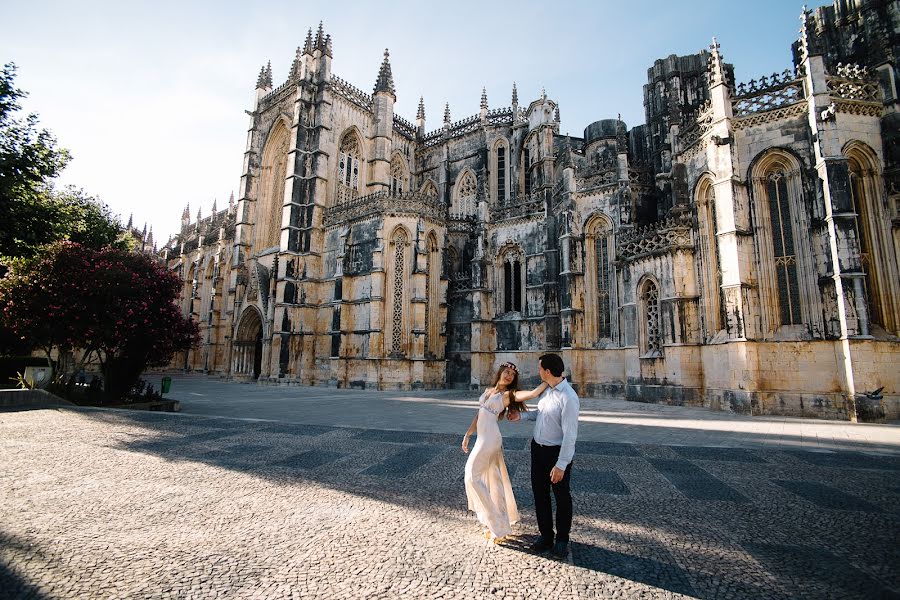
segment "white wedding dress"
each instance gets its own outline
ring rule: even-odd
[[[492,538],[500,538],[512,534],[511,526],[520,519],[503,455],[502,438],[497,417],[503,410],[503,399],[501,394],[497,393],[487,398],[488,391],[481,396],[477,424],[477,439],[465,465],[465,484],[469,509],[475,512],[479,521],[489,529]]]

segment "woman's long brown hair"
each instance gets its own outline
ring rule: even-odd
[[[505,391],[509,393],[509,405],[497,416],[502,419],[507,413],[507,411],[520,412],[527,410],[523,401],[520,401],[515,398],[515,395],[518,390],[519,378],[519,374],[517,369],[513,369],[514,373],[513,381],[508,386]],[[493,386],[496,387],[501,377],[504,370],[508,368],[505,364],[500,366],[496,374],[494,381]]]

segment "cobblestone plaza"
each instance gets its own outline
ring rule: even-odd
[[[504,423],[506,459],[524,521],[515,527],[520,536],[502,548],[483,540],[475,517],[466,513],[460,437],[475,407],[474,395],[457,392],[396,393],[253,386],[177,377],[172,396],[181,399],[185,415],[86,409],[47,409],[0,413],[0,596],[11,598],[290,598],[294,597],[523,598],[900,598],[900,433],[896,425],[854,425],[822,421],[758,419],[701,410],[584,399],[572,484],[576,506],[570,555],[562,562],[525,551],[536,531],[529,485],[528,426]],[[293,397],[293,412],[278,409],[278,400]]]

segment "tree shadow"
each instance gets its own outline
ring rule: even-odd
[[[38,586],[31,582],[7,559],[0,558],[0,597],[7,598],[18,598],[34,600],[49,600],[50,596],[43,593]],[[17,556],[23,559],[27,556],[30,563],[32,557],[45,558],[41,549],[36,547],[32,544],[0,530],[0,557],[12,557]]]
[[[900,490],[895,483],[900,457],[879,457],[849,452],[830,454],[764,449],[681,447],[584,441],[577,444],[573,482],[576,518],[568,563],[580,568],[699,598],[826,597],[828,586],[851,598],[892,597],[900,588],[895,541],[900,535]],[[78,410],[79,415],[114,426],[133,427],[127,436],[108,442],[109,447],[173,461],[205,464],[283,484],[312,484],[442,517],[467,505],[462,478],[466,457],[459,449],[460,435],[417,431],[399,431],[145,413],[129,411]],[[522,515],[531,509],[528,439],[510,436],[504,439],[505,457]],[[827,570],[808,568],[813,555],[844,563],[853,575],[853,582],[832,581]],[[510,552],[525,552],[530,539],[527,534],[503,547]]]

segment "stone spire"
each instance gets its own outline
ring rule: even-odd
[[[720,46],[714,36],[710,47],[710,57],[708,63],[708,79],[710,87],[722,84],[727,84],[727,78],[723,58],[719,51]]]
[[[449,106],[449,103],[445,103],[444,120],[444,127],[449,127],[451,122],[451,118]]]
[[[312,55],[313,51],[313,43],[312,30],[313,29],[309,28],[303,48],[303,54]]]
[[[420,137],[424,136],[425,132],[425,113],[424,100],[422,96],[420,96],[416,118],[417,135]]]
[[[303,52],[302,52],[300,47],[298,46],[295,52],[295,56],[292,63],[291,70],[291,77],[295,78],[299,77],[301,73],[302,59]]]
[[[488,101],[486,93],[486,88],[483,87],[480,103],[480,107],[483,111],[488,109]]]
[[[323,53],[331,58],[333,56],[332,39],[330,35],[331,34],[327,34],[324,42]]]
[[[198,207],[197,216],[197,222],[201,221],[202,217],[202,207]]]
[[[542,100],[546,100],[547,98],[546,92],[544,86],[542,86],[541,91],[541,96]]]
[[[217,212],[217,200],[215,197],[214,200],[211,211],[211,215],[214,216]]]
[[[821,53],[821,49],[818,36],[817,36],[815,23],[812,17],[813,13],[804,5],[799,18],[801,22],[800,35],[798,42],[798,46],[801,62],[805,60],[809,56],[817,55]]]
[[[560,121],[560,110],[558,104],[555,109],[554,118],[557,123],[561,122]]]
[[[133,227],[133,213],[130,213],[126,228],[130,231]]]
[[[190,210],[189,203],[187,203],[183,212],[182,217],[182,225],[185,226],[189,224],[190,222]]]
[[[388,93],[396,99],[396,97],[390,63],[389,62],[389,53],[388,49],[385,49],[384,54],[384,58],[379,70],[378,77],[374,89],[374,93],[384,92]]]
[[[323,24],[320,20],[314,42],[314,49],[321,49],[324,42],[324,35]]]
[[[146,240],[149,247],[153,247],[154,246],[153,237],[152,225],[151,225],[148,232]]]
[[[234,195],[233,190],[230,195],[229,202],[229,211],[233,209],[234,207]]]
[[[262,67],[259,75],[257,80],[256,89],[269,89],[273,87],[272,80],[272,75],[271,62],[269,61],[266,66]]]
[[[513,83],[512,92],[512,106],[516,107],[517,105],[518,107],[518,99],[517,88],[515,82]]]

